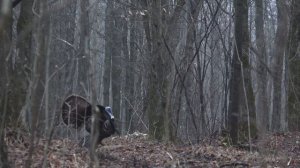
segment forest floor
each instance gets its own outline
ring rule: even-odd
[[[257,140],[253,145],[253,152],[249,152],[245,147],[232,147],[228,146],[223,142],[221,137],[216,137],[212,139],[203,141],[200,145],[174,145],[161,143],[149,140],[146,134],[136,133],[125,136],[116,136],[103,140],[104,146],[99,145],[96,151],[99,157],[100,167],[111,167],[115,168],[122,167],[197,167],[274,167],[300,167],[300,132],[291,132],[283,134],[269,135],[262,140]],[[48,142],[46,139],[39,139],[36,143],[33,151],[31,167],[42,167],[42,166],[54,168],[60,167],[75,168],[89,167],[90,159],[88,149],[80,147],[74,142],[68,139],[55,139],[51,141],[49,146],[47,146]],[[8,147],[8,157],[12,167],[24,167],[25,163],[28,158],[31,141],[30,136],[17,134],[15,131],[6,131],[5,141]]]

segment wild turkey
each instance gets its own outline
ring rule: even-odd
[[[87,132],[91,133],[92,121],[91,123],[92,117],[92,107],[90,103],[84,98],[80,96],[76,95],[71,95],[64,100],[62,107],[62,116],[63,122],[67,125],[77,129],[81,128],[84,124]],[[100,117],[98,121],[96,121],[96,123],[99,127],[99,131],[98,142],[102,144],[101,142],[103,139],[108,137],[115,133],[114,118],[112,111],[110,107],[106,107],[99,105],[98,104],[95,108],[100,111]],[[88,147],[89,141],[89,136],[83,139],[85,143],[81,142],[80,145],[83,146]]]

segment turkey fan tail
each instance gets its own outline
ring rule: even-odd
[[[77,128],[81,127],[85,120],[87,118],[91,116],[91,104],[84,98],[80,96],[76,95],[70,95],[72,96],[68,96],[63,102],[62,107],[62,116],[63,122],[67,125],[72,127]]]

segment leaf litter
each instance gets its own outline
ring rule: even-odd
[[[271,167],[300,167],[300,132],[290,132],[282,134],[271,134],[254,142],[255,151],[250,152],[241,147],[225,146],[220,140],[210,141],[204,141],[198,144],[188,145],[177,145],[150,140],[147,134],[136,132],[129,135],[111,137],[103,140],[104,146],[100,145],[97,147],[96,152],[100,163],[99,167],[111,167],[115,168],[132,167],[158,167],[168,167],[172,168],[181,167],[227,167]],[[35,140],[31,167],[41,167],[43,166],[52,168],[61,167],[71,168],[76,167],[80,168],[89,167],[90,160],[89,156],[89,152],[87,148],[80,147],[76,142],[69,139],[52,139],[47,149],[46,147],[49,140],[41,138]],[[29,149],[32,141],[30,135],[26,133],[22,133],[11,130],[7,130],[5,136],[5,140],[8,150],[8,156],[11,167],[24,167],[29,155]]]

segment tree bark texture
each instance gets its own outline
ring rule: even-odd
[[[108,1],[106,10],[105,31],[106,32],[105,39],[105,67],[103,79],[103,84],[104,86],[103,91],[104,101],[104,105],[110,105],[111,103],[116,118],[120,119],[121,102],[122,68],[122,49],[124,49],[122,41],[122,37],[127,35],[122,34],[122,29],[123,25],[121,16],[122,14],[122,8],[114,3],[114,1]],[[110,101],[110,97],[112,98]],[[118,125],[118,123],[115,124]]]
[[[196,132],[198,132],[198,123],[196,120],[195,115],[194,104],[192,104],[192,96],[194,92],[192,82],[193,84],[193,72],[192,63],[194,58],[195,52],[195,47],[197,43],[197,32],[197,26],[198,22],[197,22],[201,6],[201,4],[204,2],[199,0],[195,1],[190,1],[189,6],[188,21],[187,33],[186,38],[185,54],[185,58],[183,58],[183,63],[184,67],[180,75],[182,88],[184,93],[185,103],[186,108],[189,113],[190,114],[184,114],[188,116],[190,115],[192,120],[192,124],[195,129]],[[183,120],[186,116],[182,116]],[[180,97],[181,99],[181,94]]]
[[[114,30],[113,31],[111,38],[112,42],[113,42],[111,48],[112,46],[111,72],[111,82],[112,106],[114,113],[115,116],[119,119],[120,119],[121,101],[121,88],[122,82],[121,78],[122,72],[122,62],[123,58],[122,53],[122,49],[124,49],[122,46],[122,36],[126,36],[126,34],[122,34],[122,26],[123,28],[121,14],[122,16],[122,8],[118,6],[114,8],[113,15],[113,22],[114,20],[113,28],[110,28]],[[116,122],[117,127],[120,126]]]
[[[257,66],[257,89],[256,106],[257,104],[256,110],[257,114],[256,119],[258,128],[262,134],[263,133],[266,132],[269,128],[269,111],[268,107],[267,86],[267,65],[266,44],[265,40],[264,23],[264,9],[263,0],[256,0],[255,3],[255,25],[256,29],[255,33],[256,37],[256,43],[258,54],[257,56],[256,54]]]
[[[133,121],[135,104],[136,103],[135,96],[135,88],[138,87],[135,83],[136,77],[136,64],[137,58],[139,53],[138,46],[141,42],[140,38],[138,38],[142,35],[141,28],[141,24],[135,21],[136,19],[141,18],[136,15],[132,15],[134,16],[130,16],[129,31],[130,31],[129,44],[129,52],[128,57],[126,57],[127,62],[126,66],[125,87],[126,101],[125,99],[126,121],[126,129],[130,132],[137,129],[136,126]],[[135,0],[131,1],[136,4],[138,2]],[[123,41],[128,40],[123,37]],[[134,11],[133,7],[131,10]]]
[[[108,105],[111,103],[110,100],[110,91],[111,75],[112,57],[113,41],[112,37],[114,24],[113,19],[113,1],[107,1],[106,13],[105,24],[105,52],[104,65],[103,84],[103,103],[104,105]]]
[[[291,15],[290,30],[289,34],[288,53],[289,64],[288,67],[289,73],[288,71],[289,76],[288,107],[289,113],[288,111],[289,121],[288,119],[289,125],[289,130],[292,131],[296,130],[295,131],[300,129],[300,21],[299,23],[300,17],[300,1],[296,0],[292,0],[291,11]]]
[[[276,132],[285,130],[281,122],[282,113],[286,113],[286,111],[282,109],[282,83],[284,58],[285,54],[286,46],[288,38],[288,7],[285,0],[278,0],[276,1],[278,16],[277,14],[278,25],[276,33],[275,42],[274,61],[272,71],[273,69],[273,103],[272,124],[272,131]]]
[[[7,152],[7,148],[6,144],[4,140],[4,128],[6,124],[6,116],[8,113],[7,104],[8,94],[8,88],[10,85],[8,75],[8,67],[7,58],[9,58],[10,54],[12,35],[12,12],[10,7],[11,3],[9,0],[0,0],[0,6],[1,4],[0,13],[0,116],[1,114],[0,123],[0,167],[9,167],[8,160]]]
[[[92,74],[88,74],[90,64],[89,60],[90,56],[89,49],[89,36],[90,32],[89,25],[89,11],[88,9],[89,5],[89,1],[84,0],[80,0],[80,12],[79,25],[80,30],[79,51],[79,58],[76,66],[78,66],[78,82],[74,85],[76,85],[75,89],[74,90],[72,90],[81,95],[86,95],[86,97],[88,93],[83,90],[89,86],[89,80]]]
[[[148,73],[147,99],[146,110],[149,120],[149,131],[151,137],[160,140],[171,140],[172,134],[173,134],[171,124],[171,104],[170,106],[171,98],[171,94],[170,92],[172,72],[171,64],[174,55],[169,53],[169,51],[174,51],[176,46],[178,43],[171,39],[176,35],[177,25],[177,21],[180,15],[182,8],[185,3],[184,1],[178,1],[173,13],[169,18],[165,11],[167,9],[163,9],[163,5],[166,1],[156,0],[151,2],[147,1],[143,1],[142,4],[144,7],[149,9],[149,14],[144,18],[149,21],[144,23],[146,35],[151,58],[149,58],[150,64],[150,69]]]
[[[229,126],[231,139],[233,144],[236,144],[238,141],[248,137],[247,135],[248,133],[247,117],[250,117],[250,121],[251,129],[255,131],[255,108],[254,104],[255,100],[251,83],[252,82],[251,78],[249,58],[249,43],[248,20],[248,1],[244,1],[234,0],[235,16],[235,31],[234,29],[235,43],[234,52],[232,60],[231,75],[229,97],[229,111],[228,109],[229,117]],[[249,113],[250,116],[248,116],[248,111]],[[251,127],[254,126],[254,128]]]
[[[151,37],[151,41],[149,38],[147,43],[151,43],[150,53],[151,57],[150,63],[151,68],[149,74],[147,94],[147,102],[148,100],[147,108],[147,112],[149,119],[149,131],[151,137],[156,139],[161,140],[165,134],[164,129],[164,114],[166,106],[165,101],[166,103],[166,97],[164,97],[166,94],[166,87],[167,83],[162,82],[167,80],[165,75],[164,68],[168,62],[164,62],[162,54],[162,39],[161,39],[163,31],[162,27],[161,0],[154,0],[149,6],[150,10],[150,14],[149,19],[151,23],[150,29]]]
[[[28,116],[28,110],[25,110],[25,104],[27,90],[29,86],[29,82],[32,64],[32,41],[33,15],[32,10],[33,0],[28,0],[21,3],[21,7],[20,16],[17,25],[18,40],[17,43],[17,52],[18,54],[15,59],[16,61],[14,66],[10,68],[10,74],[12,85],[11,89],[13,89],[12,93],[9,99],[9,108],[12,112],[12,119],[17,125],[15,118],[19,118],[18,117],[21,111],[25,114],[22,116]],[[29,124],[25,117],[23,119],[25,125]]]

